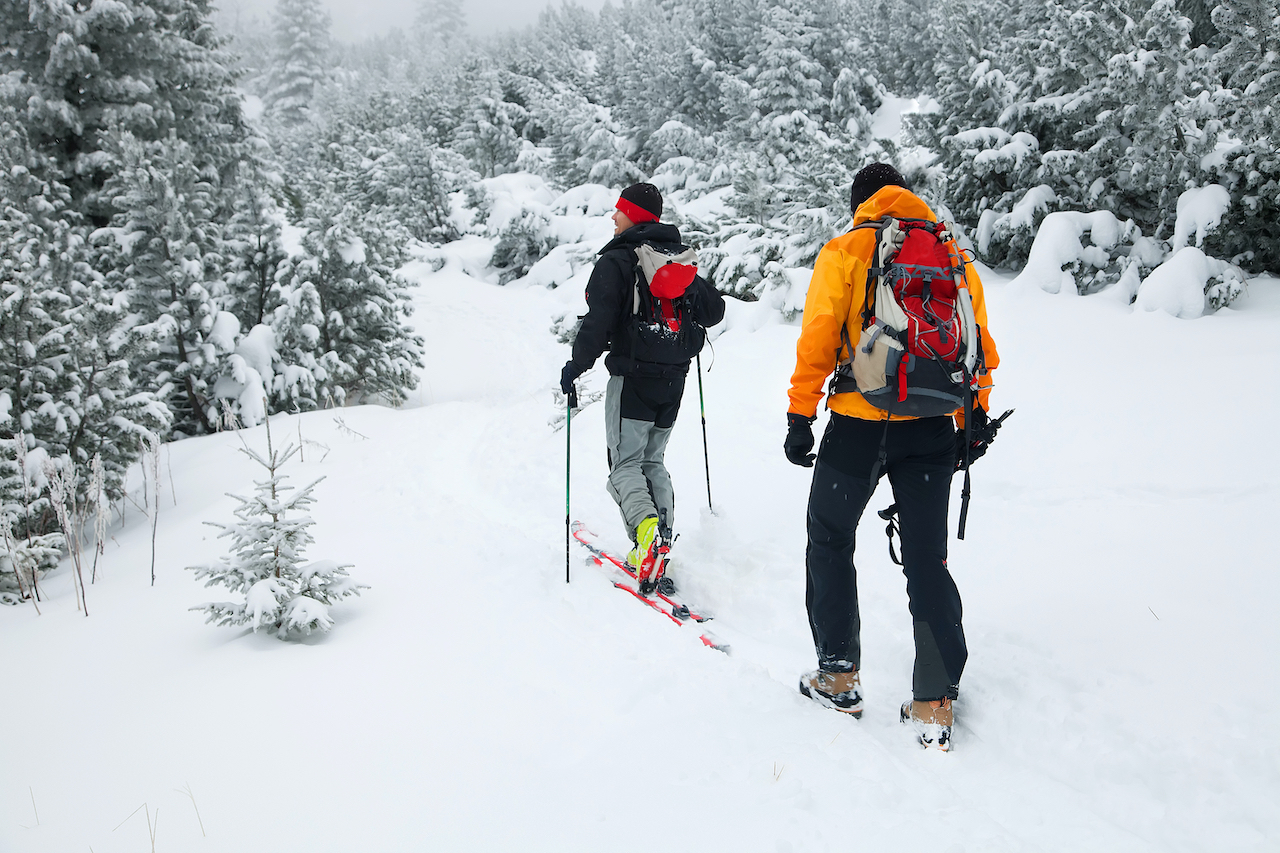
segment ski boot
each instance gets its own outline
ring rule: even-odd
[[[628,569],[633,575],[638,575],[645,561],[650,555],[658,535],[658,519],[654,517],[647,517],[639,523],[635,531],[635,545],[627,555],[625,562]]]
[[[628,556],[627,561],[639,583],[639,593],[646,597],[654,594],[663,575],[672,540],[670,530],[663,525],[654,517],[647,517],[636,528],[636,546]]]

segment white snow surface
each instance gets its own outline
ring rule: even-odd
[[[310,559],[352,563],[351,578],[372,588],[331,608],[332,631],[285,644],[266,632],[211,627],[187,609],[222,593],[202,588],[183,567],[217,560],[226,546],[203,521],[226,521],[258,472],[238,447],[266,448],[264,426],[166,445],[152,588],[150,524],[134,505],[115,523],[83,616],[77,611],[68,564],[44,578],[43,616],[29,604],[0,610],[0,644],[6,651],[0,770],[0,852],[142,851],[201,851],[823,851],[929,849],[949,851],[1270,851],[1280,847],[1280,756],[1269,711],[1280,701],[1271,530],[1280,495],[1280,460],[1272,436],[1280,409],[1271,368],[1280,358],[1280,279],[1256,278],[1233,306],[1189,321],[1100,296],[1062,299],[1060,264],[1029,267],[1025,287],[984,271],[991,330],[1003,358],[991,404],[1018,410],[975,470],[967,539],[951,541],[950,566],[963,596],[970,658],[961,688],[953,753],[921,751],[896,719],[910,693],[912,641],[903,577],[890,560],[877,511],[892,500],[883,483],[868,507],[858,552],[866,713],[857,721],[800,697],[796,679],[815,662],[804,606],[804,516],[811,471],[788,465],[781,448],[798,325],[784,323],[770,302],[733,304],[702,363],[713,514],[708,511],[697,379],[691,376],[668,455],[681,510],[673,576],[732,653],[723,655],[621,591],[573,545],[565,568],[566,447],[571,447],[570,510],[618,552],[628,543],[605,487],[602,404],[587,404],[566,432],[553,392],[569,348],[550,333],[555,320],[580,311],[587,267],[561,257],[555,290],[527,281],[500,288],[482,260],[493,243],[477,236],[428,252],[403,270],[416,283],[414,324],[427,341],[422,386],[404,410],[365,406],[272,418],[273,440],[303,442],[303,459],[285,468],[295,486],[321,476]],[[1085,221],[1063,222],[1054,262],[1076,253]],[[585,400],[605,387],[600,365],[580,380]]]

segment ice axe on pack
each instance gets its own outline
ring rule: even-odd
[[[976,405],[966,419],[965,429],[960,433],[960,445],[957,449],[956,470],[964,470],[964,480],[957,536],[959,540],[964,540],[970,496],[970,469],[973,461],[983,455],[993,441],[1002,423],[1014,412],[1012,408],[995,420],[989,420],[984,409]]]
[[[985,413],[979,417],[985,422],[972,425],[968,440],[968,454],[965,453],[964,440],[959,437],[966,435],[962,431],[957,434],[959,445],[957,449],[957,455],[955,470],[964,470],[975,461],[985,454],[990,445],[994,442],[999,429],[1007,418],[1013,414],[1014,409],[1009,409],[996,419],[992,420],[985,417]],[[981,412],[981,408],[975,408],[974,412]]]
[[[987,421],[980,426],[970,428],[967,452],[962,437],[966,434],[962,431],[957,433],[959,446],[957,452],[956,470],[966,470],[978,458],[985,454],[988,447],[993,443],[1000,428],[1005,421],[1015,410],[1009,409],[996,419]],[[895,534],[900,535],[896,504],[892,504],[884,509],[877,512],[878,517],[887,522],[886,533],[889,540],[889,551],[892,561],[897,565],[903,565],[895,550],[893,540]],[[963,538],[964,517],[967,513],[968,491],[968,484],[966,480],[960,532],[959,538]]]

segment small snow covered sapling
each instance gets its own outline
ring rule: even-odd
[[[0,486],[0,531],[4,546],[0,554],[0,603],[14,603],[9,590],[16,584],[19,600],[31,600],[39,613],[38,602],[44,598],[40,586],[41,573],[57,566],[64,541],[62,532],[37,533],[42,515],[51,509],[44,480],[44,464],[48,457],[42,448],[29,453],[26,446],[27,435],[20,430],[5,444],[13,447],[15,457],[11,463],[0,465],[6,471]]]
[[[347,575],[348,566],[325,560],[302,565],[302,553],[314,540],[309,530],[315,523],[305,512],[314,501],[313,490],[323,477],[299,489],[286,485],[281,469],[299,450],[292,443],[279,451],[273,446],[268,419],[267,426],[267,453],[265,457],[247,446],[241,450],[268,472],[265,480],[256,481],[253,497],[230,496],[240,503],[235,512],[239,522],[228,524],[205,522],[222,530],[218,536],[231,538],[231,554],[214,564],[187,567],[208,586],[221,585],[244,595],[244,603],[224,602],[207,603],[190,609],[205,612],[207,622],[229,626],[249,624],[255,632],[261,627],[274,632],[279,639],[290,639],[316,630],[327,631],[335,624],[329,614],[331,604],[369,587],[354,583]]]
[[[48,460],[44,464],[51,504],[64,537],[64,541],[73,564],[73,588],[76,594],[78,607],[88,617],[87,602],[82,570],[83,542],[83,530],[89,509],[88,499],[81,501],[78,496],[80,481],[78,470],[71,458],[66,457],[61,467]]]

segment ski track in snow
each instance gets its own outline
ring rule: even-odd
[[[262,427],[167,445],[154,588],[149,587],[150,530],[136,508],[115,528],[84,618],[76,612],[67,565],[45,579],[44,616],[27,606],[0,612],[0,639],[7,654],[4,760],[0,760],[0,851],[143,850],[151,816],[158,850],[725,850],[1169,851],[1276,850],[1280,759],[1265,711],[1280,699],[1274,657],[1280,635],[1269,601],[1275,560],[1262,538],[1280,497],[1273,438],[1280,282],[1258,279],[1236,308],[1193,321],[1140,313],[1098,297],[1052,296],[987,276],[992,329],[1002,355],[993,409],[1018,408],[975,471],[967,540],[952,542],[950,563],[965,601],[969,652],[953,754],[920,751],[896,718],[909,693],[912,647],[904,584],[874,513],[890,501],[884,483],[870,502],[858,550],[867,710],[859,722],[809,703],[795,689],[814,657],[804,607],[804,515],[810,472],[789,465],[780,451],[797,330],[758,305],[736,304],[703,363],[714,516],[707,509],[696,376],[692,374],[668,456],[679,499],[674,569],[684,597],[717,615],[708,627],[734,650],[726,657],[615,589],[575,542],[565,585],[565,432],[551,394],[569,349],[548,334],[555,317],[580,312],[585,271],[558,289],[497,287],[470,276],[461,260],[434,274],[418,267],[414,323],[427,342],[425,381],[404,410],[362,407],[272,419],[275,441],[304,440],[305,460],[288,471],[298,485],[321,475],[311,558],[353,563],[352,578],[373,588],[335,607],[336,629],[298,644],[204,624],[186,608],[223,595],[200,587],[182,568],[226,553],[205,520],[226,521],[255,473],[238,444],[264,445]],[[617,552],[628,544],[605,488],[602,405],[590,404],[572,420],[572,511]],[[584,398],[604,390],[601,364],[581,380]]]

